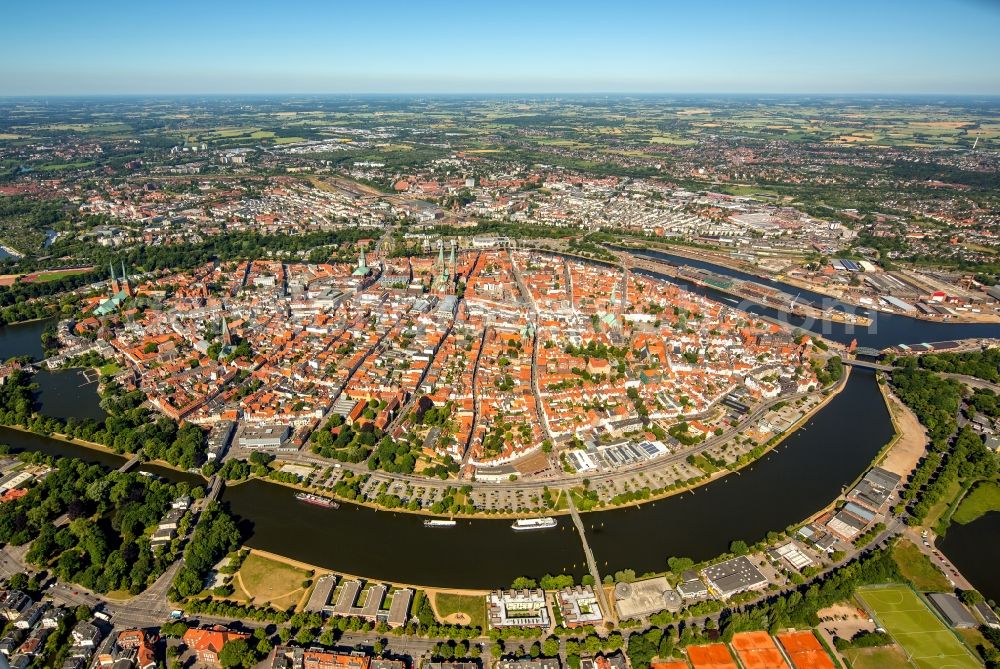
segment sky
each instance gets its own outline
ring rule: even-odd
[[[520,0],[442,2],[431,0],[286,0],[279,2],[212,0],[72,0],[16,0],[4,3],[0,28],[0,95],[319,93],[876,93],[1000,94],[1000,0],[836,0],[832,2],[761,0],[684,2]]]

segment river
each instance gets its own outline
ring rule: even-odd
[[[953,323],[918,319],[902,315],[870,311],[871,325],[866,327],[828,321],[818,321],[790,315],[772,308],[744,302],[740,306],[753,313],[770,317],[823,335],[832,340],[847,344],[856,338],[859,346],[881,349],[900,344],[912,344],[970,338],[989,337],[1000,337],[1000,325],[985,323]],[[851,312],[864,312],[834,299],[775,280],[764,278],[712,263],[656,251],[646,251],[639,254],[681,265],[687,265],[704,269],[735,278],[760,282],[794,295],[800,294],[807,299],[828,304],[835,308]],[[733,298],[718,291],[658,273],[636,270],[641,273],[654,275],[698,294],[728,303]],[[622,248],[626,252],[635,250]]]
[[[687,493],[635,507],[584,514],[583,519],[601,573],[628,568],[641,572],[664,570],[669,556],[687,556],[699,561],[725,551],[733,539],[755,542],[767,533],[799,522],[829,503],[860,474],[890,437],[893,429],[872,372],[855,369],[845,389],[769,455],[743,470]],[[489,588],[508,585],[516,576],[566,572],[579,576],[586,572],[580,539],[566,516],[560,518],[556,529],[514,533],[508,520],[460,520],[454,528],[426,528],[420,515],[382,511],[347,503],[334,511],[296,501],[292,489],[257,480],[226,488],[221,498],[239,519],[249,545],[337,571],[391,581],[455,588]],[[119,456],[7,428],[0,428],[0,444],[118,466],[124,460]],[[879,337],[885,337],[883,327],[886,319],[905,329],[908,342],[975,336],[954,330],[965,327],[890,316],[879,319]],[[0,346],[12,356],[33,352],[45,323],[8,327],[0,332]],[[94,393],[91,386],[80,386],[71,375],[47,378],[64,397],[48,405],[70,407],[78,398]],[[144,464],[142,468],[172,480],[204,483],[200,476]],[[861,345],[875,344],[858,336]]]
[[[756,464],[690,492],[643,505],[582,515],[601,574],[633,567],[638,573],[665,570],[668,556],[688,556],[700,561],[723,552],[734,538],[753,543],[769,532],[797,523],[833,501],[843,487],[858,477],[893,434],[888,414],[872,372],[854,370],[846,388],[778,448]],[[419,515],[379,511],[344,503],[337,511],[295,502],[292,491],[259,480],[227,488],[223,496],[249,533],[248,545],[338,571],[389,580],[454,588],[488,588],[508,585],[516,576],[566,572],[581,575],[585,569],[580,539],[566,516],[560,517],[557,529],[514,533],[508,520],[461,520],[454,528],[425,528]]]

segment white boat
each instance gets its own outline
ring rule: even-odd
[[[554,528],[557,524],[557,519],[550,517],[541,518],[519,519],[512,524],[512,529],[516,531],[521,531]]]
[[[456,525],[456,520],[436,519],[427,519],[423,521],[424,527],[452,527]]]

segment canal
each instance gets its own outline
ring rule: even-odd
[[[966,524],[951,523],[944,538],[937,541],[937,547],[984,596],[988,600],[1000,601],[1000,572],[997,568],[1000,563],[1000,512],[992,511]]]
[[[880,349],[901,344],[913,344],[979,337],[1000,337],[1000,325],[985,323],[954,323],[922,320],[901,315],[870,311],[866,313],[873,321],[868,327],[828,321],[820,321],[790,315],[775,309],[744,302],[739,305],[750,312],[785,322],[820,334],[832,340],[848,344],[855,338],[859,346]],[[830,305],[834,308],[849,312],[865,312],[831,298],[772,279],[763,278],[716,264],[657,251],[646,251],[635,254],[666,261],[678,265],[688,265],[731,277],[763,283],[793,295],[800,294],[803,298]],[[718,291],[654,272],[637,269],[637,273],[652,275],[671,282],[695,293],[729,304],[732,297]],[[636,252],[622,247],[618,250]]]

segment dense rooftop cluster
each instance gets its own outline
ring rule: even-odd
[[[362,251],[354,264],[310,264],[263,261],[220,263],[133,281],[127,275],[116,280],[110,298],[93,298],[90,306],[99,314],[111,303],[122,311],[83,319],[75,326],[77,336],[103,335],[132,373],[125,376],[168,416],[208,427],[227,421],[238,424],[236,446],[298,450],[310,442],[319,455],[359,462],[375,451],[379,467],[413,472],[419,459],[476,466],[500,466],[536,449],[568,448],[598,438],[612,426],[630,422],[650,439],[672,422],[702,414],[735,388],[757,399],[816,388],[816,376],[804,359],[808,346],[776,327],[665,282],[609,266],[528,250],[452,250],[446,258],[443,247],[438,255],[376,262]],[[710,430],[694,420],[693,429]]]

